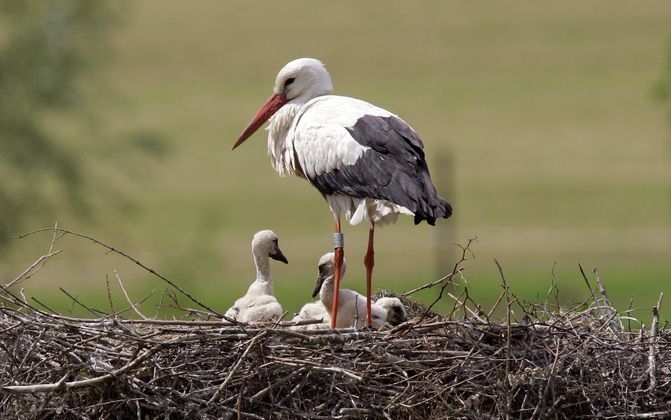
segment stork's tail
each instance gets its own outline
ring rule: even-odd
[[[440,196],[436,195],[434,200],[430,203],[425,203],[428,205],[420,207],[415,213],[414,218],[414,223],[418,224],[425,220],[434,227],[436,219],[441,218],[449,218],[452,214],[452,206]]]

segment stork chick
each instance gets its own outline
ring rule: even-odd
[[[329,329],[330,317],[324,305],[319,301],[306,303],[301,309],[298,314],[296,314],[292,320],[293,322],[310,321],[319,321],[314,323],[293,326],[292,329],[299,330],[308,330]]]
[[[252,242],[252,251],[256,268],[256,279],[251,285],[244,296],[236,300],[233,306],[225,312],[225,316],[243,323],[256,323],[277,321],[282,317],[283,311],[281,306],[273,294],[273,286],[270,268],[270,258],[287,264],[288,260],[280,250],[276,234],[270,230],[265,230],[255,233]]]
[[[384,308],[387,312],[386,322],[392,326],[396,326],[402,323],[407,321],[407,314],[404,306],[400,299],[395,297],[383,297],[375,300],[375,305]]]
[[[352,290],[346,289],[340,289],[338,295],[338,305],[337,307],[338,315],[335,326],[337,328],[345,328],[353,326],[358,329],[366,325],[365,318],[367,307],[366,297]],[[331,252],[321,256],[319,263],[319,273],[317,283],[312,296],[315,297],[319,294],[320,300],[327,311],[330,317],[333,305],[334,293],[335,266],[334,263],[335,253]],[[386,310],[374,303],[371,307],[371,319],[373,328],[379,328],[384,326],[387,316]],[[344,260],[340,273],[343,278],[346,270],[346,264]]]
[[[318,301],[306,303],[301,309],[299,313],[291,320],[295,322],[308,321],[320,321],[317,323],[293,326],[293,329],[311,330],[328,328],[331,319],[326,308],[319,299]],[[375,305],[379,306],[386,310],[386,322],[389,326],[393,327],[407,321],[407,314],[405,308],[400,299],[393,297],[382,297],[375,301]]]
[[[321,320],[321,322],[329,322],[330,318],[326,309],[319,299],[318,301],[306,303],[301,309],[298,314],[295,315],[292,321],[296,322],[305,321],[309,321],[313,320],[317,321]]]

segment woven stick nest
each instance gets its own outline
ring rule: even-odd
[[[135,320],[116,312],[89,319],[66,316],[41,308],[4,286],[0,289],[0,410],[4,418],[115,419],[307,418],[312,419],[352,418],[425,419],[458,418],[671,418],[671,334],[659,324],[658,304],[653,310],[651,326],[634,330],[626,327],[631,319],[613,308],[600,281],[588,301],[568,308],[546,302],[539,304],[522,303],[509,293],[504,277],[501,298],[486,312],[469,298],[467,290],[455,296],[449,282],[461,272],[469,246],[449,276],[401,295],[411,320],[393,329],[380,331],[328,330],[295,330],[290,322],[251,327],[227,321],[189,296],[198,309],[184,309],[184,319],[152,319],[141,313],[129,297],[129,312],[134,310]],[[409,299],[415,291],[435,287],[440,298],[452,301],[452,312],[441,316]],[[21,275],[25,278],[40,265],[39,260]],[[498,307],[504,319],[496,322],[492,315]],[[94,239],[109,250],[130,257]],[[168,293],[176,303],[176,294]]]

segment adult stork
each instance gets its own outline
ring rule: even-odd
[[[438,195],[430,177],[421,140],[412,128],[395,114],[361,100],[348,97],[331,95],[333,89],[330,75],[321,61],[311,58],[300,58],[290,62],[281,69],[276,78],[272,94],[233,145],[233,150],[244,142],[269,119],[268,148],[272,165],[280,176],[295,175],[307,180],[324,196],[334,215],[335,281],[331,328],[336,325],[341,269],[344,256],[344,239],[341,230],[341,217],[343,213],[353,226],[366,219],[370,225],[367,251],[364,260],[367,284],[367,304],[366,323],[371,326],[371,312],[372,274],[374,263],[374,227],[395,222],[400,213],[414,216],[415,225],[425,220],[432,226],[438,218],[448,218],[452,212],[451,205]]]

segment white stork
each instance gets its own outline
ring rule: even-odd
[[[307,180],[324,196],[334,215],[335,283],[331,327],[335,328],[336,322],[344,242],[340,224],[343,212],[353,226],[366,219],[370,225],[368,247],[364,260],[367,276],[367,304],[366,323],[371,326],[371,285],[374,262],[374,226],[396,222],[399,213],[413,215],[415,224],[425,220],[433,226],[437,218],[448,218],[452,212],[451,205],[438,195],[430,177],[421,140],[412,128],[395,114],[358,99],[332,95],[332,80],[323,63],[313,58],[302,58],[291,61],[281,69],[276,78],[272,94],[234,144],[233,149],[241,144],[269,119],[268,147],[272,165],[280,176],[295,175]]]

